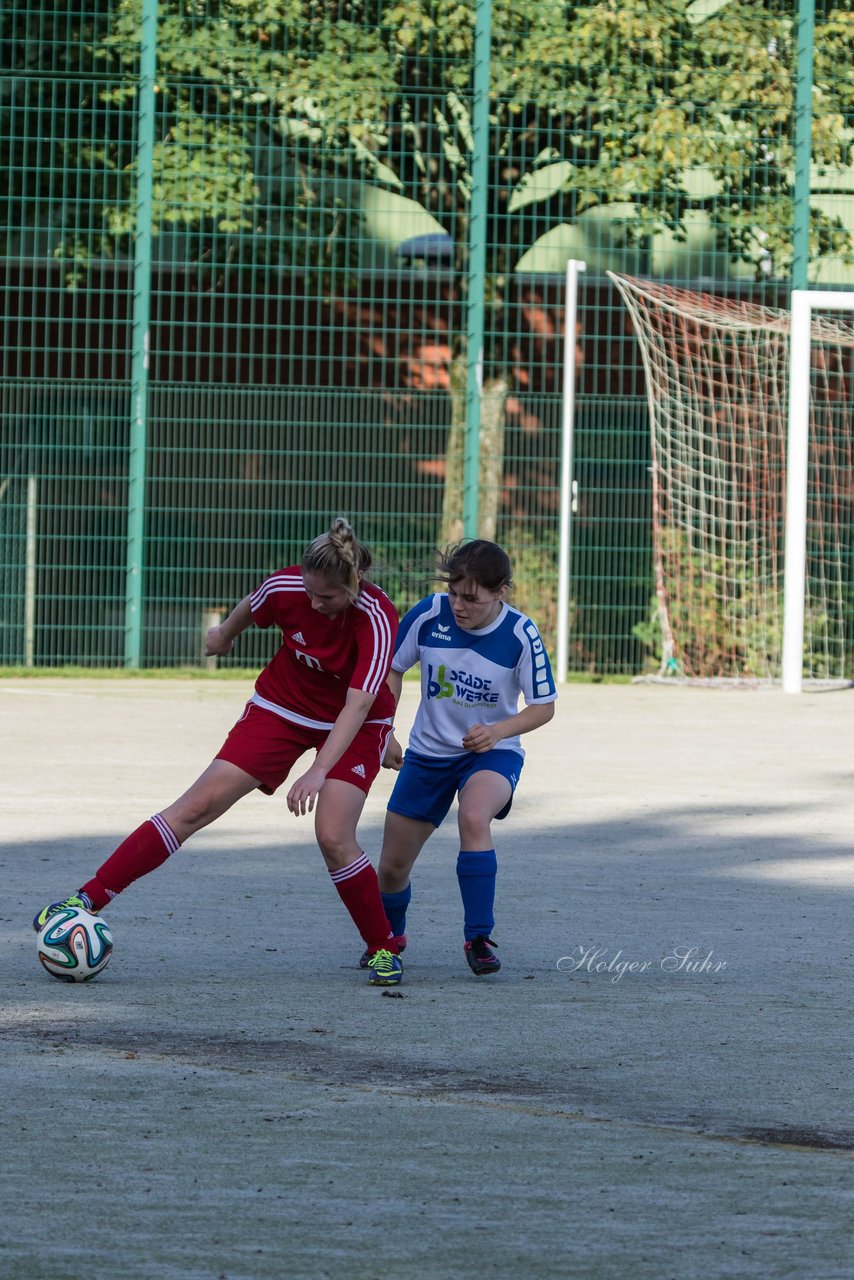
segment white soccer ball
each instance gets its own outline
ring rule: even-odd
[[[111,931],[103,918],[78,908],[63,907],[49,918],[37,935],[37,951],[39,960],[48,973],[62,981],[77,982],[89,981],[104,969],[111,957],[113,945]]]

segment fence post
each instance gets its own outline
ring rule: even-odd
[[[472,183],[469,207],[466,308],[467,338],[466,423],[464,453],[463,498],[463,529],[466,537],[476,537],[478,530],[481,395],[483,383],[486,245],[487,230],[489,159],[489,101],[492,24],[492,0],[477,0],[476,15],[472,117],[473,154],[472,159]]]
[[[38,478],[34,473],[27,476],[26,503],[24,614],[24,665],[30,669],[35,663],[36,601],[37,575],[37,526],[38,504]]]
[[[137,99],[137,133],[134,229],[134,256],[131,370],[131,406],[128,475],[128,504],[125,602],[125,667],[139,668],[141,655],[142,597],[144,566],[145,501],[148,412],[149,338],[150,315],[155,91],[157,23],[157,0],[142,0],[140,63]]]
[[[815,0],[799,0],[797,26],[797,60],[795,122],[795,175],[793,209],[793,244],[792,289],[808,289],[810,210],[814,61]]]

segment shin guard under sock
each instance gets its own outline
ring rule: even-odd
[[[384,909],[394,936],[399,937],[405,934],[406,926],[406,913],[411,900],[412,892],[410,883],[404,889],[395,893],[382,893],[381,897]]]
[[[353,863],[329,873],[341,898],[369,951],[374,952],[381,949],[397,952],[397,945],[392,942],[392,931],[381,900],[377,875],[366,854],[362,853]]]
[[[460,851],[457,860],[457,873],[464,910],[464,936],[467,941],[479,936],[489,937],[494,926],[494,903],[497,862],[495,849],[481,851]]]
[[[160,814],[156,814],[130,834],[97,871],[95,877],[81,887],[91,900],[95,911],[100,911],[111,900],[136,880],[159,867],[174,852],[180,847],[180,842]]]

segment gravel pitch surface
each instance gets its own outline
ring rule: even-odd
[[[30,918],[47,901],[74,891],[131,828],[173,799],[208,764],[251,689],[251,681],[49,679],[0,681],[3,906],[0,910],[2,1149],[0,1273],[4,1280],[86,1280],[101,1273],[136,1280],[443,1280],[482,1275],[498,1280],[841,1280],[851,1276],[850,1231],[854,1187],[850,1031],[854,694],[579,685],[563,690],[554,722],[525,740],[529,755],[512,815],[497,827],[499,975],[475,979],[463,961],[454,822],[449,818],[416,865],[403,986],[392,992],[370,989],[357,963],[362,946],[324,871],[308,819],[293,819],[280,796],[251,796],[109,907],[115,954],[101,977],[80,987],[53,981],[37,964]],[[375,862],[392,775],[383,772],[364,811],[362,842]],[[399,722],[404,738],[418,690],[406,684]]]

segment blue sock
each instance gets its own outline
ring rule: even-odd
[[[410,883],[402,890],[395,893],[381,893],[381,899],[394,936],[400,936],[405,933],[406,923],[406,914],[411,898],[412,891]]]
[[[489,937],[494,926],[494,903],[497,862],[495,849],[482,851],[460,851],[457,860],[457,873],[464,910],[464,936],[467,941],[479,936]]]

